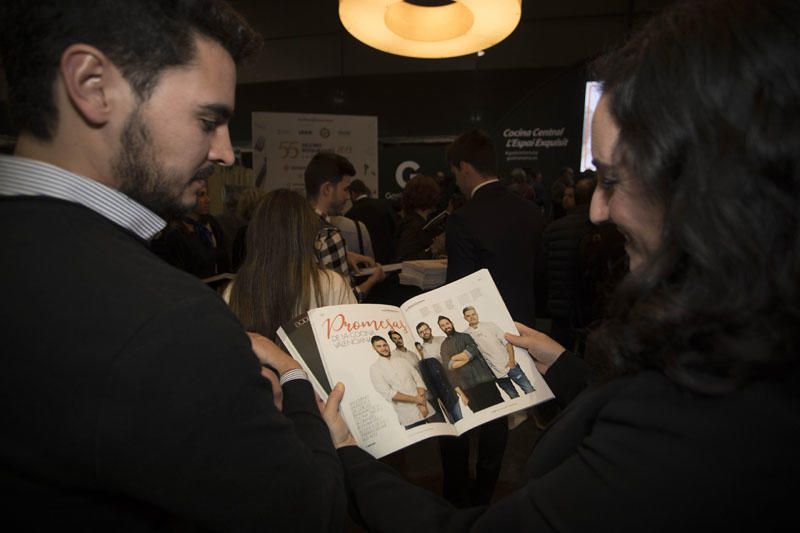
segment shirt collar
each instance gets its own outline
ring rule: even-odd
[[[325,214],[317,208],[315,207],[314,209],[317,214],[321,219],[327,223],[330,223],[330,219],[329,215]]]
[[[476,192],[481,188],[489,184],[499,182],[499,178],[494,178],[485,181],[476,186],[472,191],[469,198],[473,198]]]
[[[144,240],[149,240],[167,225],[162,218],[121,192],[92,179],[68,171],[45,162],[14,156],[0,156],[0,196],[40,196],[64,200],[82,205],[94,211],[118,225],[132,232]]]

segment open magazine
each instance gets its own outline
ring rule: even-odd
[[[408,300],[399,307],[377,304],[340,305],[313,309],[278,330],[279,338],[307,372],[318,394],[325,400],[333,384],[341,381],[346,386],[341,412],[361,448],[378,458],[432,436],[459,435],[481,424],[551,399],[553,395],[526,351],[507,344],[503,332],[518,332],[488,271],[484,269],[464,278]]]

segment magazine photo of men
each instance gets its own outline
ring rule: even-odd
[[[383,337],[376,335],[371,338],[372,347],[380,357],[371,366],[369,372],[372,383],[376,391],[386,400],[392,404],[398,419],[405,429],[410,429],[426,423],[443,422],[442,416],[433,407],[426,397],[427,392],[419,372],[404,358],[393,356],[389,344]]]
[[[459,401],[460,395],[466,398],[461,390],[453,387],[442,364],[440,348],[446,337],[433,337],[431,327],[426,322],[420,322],[415,328],[423,343],[416,342],[415,346],[421,358],[419,365],[420,373],[435,401],[441,402],[448,418],[452,423],[458,422],[463,416]]]
[[[496,379],[496,383],[511,399],[519,397],[519,393],[514,386],[514,382],[521,388],[524,394],[533,392],[534,388],[527,376],[516,362],[513,346],[505,340],[504,333],[495,323],[480,321],[478,313],[474,306],[468,306],[463,309],[463,316],[469,326],[466,332],[472,337]]]
[[[391,351],[392,357],[405,359],[415,370],[419,371],[419,364],[420,358],[417,353],[406,348],[404,340],[401,334],[394,330],[388,330],[387,335],[391,341],[395,345],[395,349]]]
[[[422,355],[417,351],[413,351],[406,348],[404,339],[400,333],[394,330],[390,330],[386,333],[396,348],[390,352],[393,358],[401,358],[407,361],[415,371],[419,373],[425,386],[426,392],[426,397],[433,406],[435,411],[443,418],[442,409],[439,404],[435,389],[426,377],[427,372],[423,372],[421,361]]]
[[[451,382],[462,390],[466,397],[464,400],[470,410],[474,413],[500,403],[503,401],[498,389],[495,385],[495,377],[487,364],[476,343],[469,334],[456,331],[451,319],[440,315],[437,321],[439,327],[447,337],[442,343],[440,355]]]

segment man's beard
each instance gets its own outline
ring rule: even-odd
[[[328,212],[329,216],[338,216],[343,214],[344,208],[346,204],[346,201],[341,203],[337,202],[333,202],[329,205]]]
[[[114,177],[120,185],[119,191],[165,219],[179,218],[193,209],[195,204],[187,205],[182,202],[182,195],[189,182],[208,178],[214,171],[213,166],[202,168],[178,190],[177,186],[183,181],[180,175],[158,164],[150,132],[145,122],[141,119],[137,108],[132,112],[126,123],[120,136],[120,148],[112,163],[112,170]]]

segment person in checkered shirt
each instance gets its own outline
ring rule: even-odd
[[[362,302],[369,291],[377,283],[383,280],[385,276],[381,267],[371,258],[348,250],[346,243],[339,229],[329,222],[329,216],[340,214],[349,196],[347,190],[351,177],[355,175],[355,169],[351,162],[343,156],[330,152],[319,152],[311,159],[304,173],[307,199],[320,217],[321,227],[315,243],[315,251],[321,266],[337,271],[350,281],[358,301]],[[375,267],[373,273],[360,283],[356,283],[351,270],[357,270],[359,265]]]

